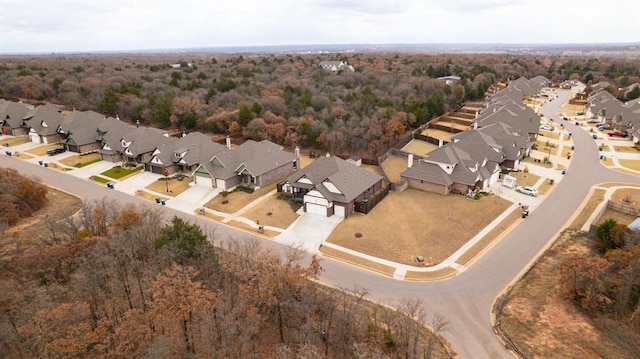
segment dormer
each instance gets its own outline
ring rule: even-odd
[[[48,127],[47,123],[43,120],[42,122],[41,120],[41,126],[45,128],[49,128]]]
[[[305,176],[304,176],[300,178],[295,182],[299,183],[308,184],[312,185],[313,183],[310,179]]]
[[[338,194],[342,194],[342,192],[331,182],[327,180],[322,183],[323,186],[332,193]]]
[[[183,148],[179,148],[174,151],[174,156],[173,154],[175,160],[182,158],[187,154],[188,150]]]
[[[126,148],[130,146],[132,142],[132,141],[127,142],[124,138],[121,141],[121,146],[124,148]]]
[[[211,164],[215,166],[221,167],[225,167],[221,161],[216,157],[214,156],[210,161]]]

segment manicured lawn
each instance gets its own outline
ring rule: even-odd
[[[243,213],[242,216],[253,221],[259,221],[261,225],[277,227],[278,228],[285,229],[295,221],[299,216],[292,208],[288,202],[277,198],[277,193],[270,196],[252,208]]]
[[[90,179],[97,182],[105,184],[111,182],[111,180],[103,177],[97,176],[91,176],[91,178]]]
[[[130,169],[131,168],[126,168],[118,166],[117,166],[101,173],[101,175],[115,179],[121,179],[127,176],[142,170],[142,166]]]
[[[618,152],[629,153],[633,153],[640,154],[640,150],[633,146],[613,146],[614,150],[614,151]]]
[[[432,257],[435,263],[444,260],[491,222],[509,206],[509,202],[496,196],[488,196],[476,201],[463,196],[455,195],[446,196],[410,189],[401,192],[392,192],[367,215],[356,213],[346,218],[329,237],[328,241],[353,250],[404,264],[416,265],[415,258],[420,255],[426,258]],[[356,232],[362,236],[356,238]]]
[[[156,181],[152,183],[145,188],[158,193],[164,193],[171,196],[177,196],[185,191],[190,188],[189,184],[194,180],[191,178],[185,178],[181,181],[173,178],[169,178],[168,183],[163,176]],[[167,186],[168,188],[171,192],[167,192]]]
[[[81,168],[100,161],[102,157],[97,153],[94,153],[86,155],[76,155],[62,159],[59,162],[67,166],[72,167]]]
[[[251,202],[266,194],[277,187],[278,180],[268,185],[264,186],[250,194],[242,191],[231,192],[225,195],[221,194],[217,196],[203,206],[220,212],[230,213],[234,213],[244,207]],[[226,203],[222,202],[226,201]]]

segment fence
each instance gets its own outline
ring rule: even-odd
[[[367,214],[371,210],[384,198],[387,196],[390,191],[391,187],[388,183],[385,187],[379,190],[371,196],[365,201],[355,202],[355,211],[361,213]]]
[[[601,219],[606,209],[609,209],[623,213],[631,215],[640,216],[640,209],[639,209],[632,205],[614,201],[612,200],[608,200],[607,205],[602,207],[600,211],[594,218],[591,224],[590,223],[589,233],[594,234]]]

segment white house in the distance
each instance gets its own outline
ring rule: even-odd
[[[447,76],[439,77],[438,80],[444,81],[446,85],[453,86],[457,84],[461,79],[461,77],[457,76],[449,75],[451,76]]]
[[[326,70],[336,72],[340,70],[348,69],[349,70],[354,71],[354,70],[353,66],[347,64],[346,62],[342,61],[320,61],[319,66]]]

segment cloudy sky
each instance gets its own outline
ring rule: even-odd
[[[585,43],[640,42],[639,2],[635,0],[582,1],[572,0],[282,0],[0,0],[0,53],[100,51],[163,49],[202,47],[319,44],[459,43]]]

